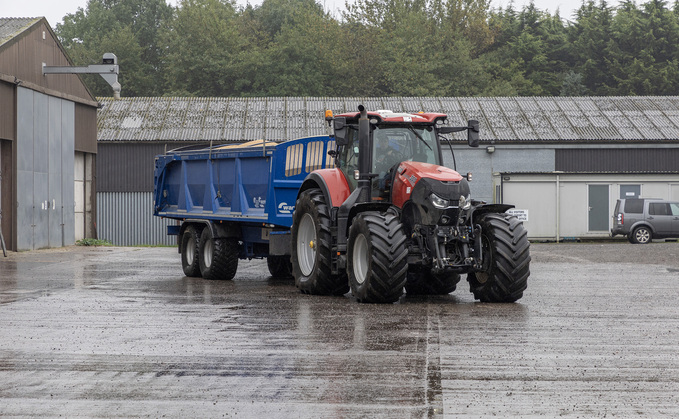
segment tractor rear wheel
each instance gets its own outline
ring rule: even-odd
[[[479,272],[473,272],[466,275],[475,298],[483,302],[514,302],[521,298],[527,286],[527,281],[529,274],[529,264],[531,259],[529,250],[530,244],[527,238],[527,233],[523,225],[516,217],[507,214],[489,213],[482,216],[479,220],[482,232],[481,238],[483,262],[483,270]]]
[[[202,232],[199,245],[199,263],[201,275],[204,279],[215,280],[232,280],[237,272],[239,248],[238,240],[234,238],[214,238],[211,229],[207,227]]]
[[[193,226],[188,226],[184,231],[181,237],[180,247],[182,266],[184,274],[189,277],[200,277],[201,275],[199,263],[199,252],[200,232]]]
[[[432,274],[429,269],[416,269],[408,272],[406,286],[406,293],[412,295],[445,295],[455,291],[457,285],[460,280],[460,274],[454,273]]]
[[[347,253],[348,257],[348,265],[347,269],[353,294],[359,302],[374,303],[391,303],[397,301],[402,294],[406,282],[408,266],[407,261],[408,251],[406,245],[406,237],[399,219],[395,214],[383,214],[375,212],[367,212],[356,216],[350,228]]]
[[[331,271],[331,244],[332,240],[329,210],[323,194],[317,187],[303,191],[296,203],[291,231],[292,247],[292,271],[295,278],[295,284],[303,293],[323,295],[344,295],[349,289],[348,282],[345,275],[333,275]]]
[[[275,278],[288,278],[292,277],[292,267],[289,256],[267,256],[267,263],[268,269],[271,275]]]

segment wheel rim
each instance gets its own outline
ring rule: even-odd
[[[187,264],[191,264],[193,262],[195,255],[195,242],[192,237],[191,240],[187,240],[185,244],[184,252]]]
[[[356,238],[353,245],[352,259],[353,271],[357,284],[363,284],[367,278],[369,263],[369,258],[367,240],[363,234],[359,234]]]
[[[647,243],[650,239],[650,233],[647,229],[643,228],[640,229],[636,231],[636,238],[639,243]]]
[[[213,241],[214,240],[210,239],[206,240],[203,251],[203,259],[204,265],[207,269],[211,266],[214,246],[214,245]]]
[[[313,218],[310,214],[305,214],[302,218],[299,225],[297,241],[297,256],[301,272],[305,276],[309,276],[313,271],[316,258],[316,230]]]

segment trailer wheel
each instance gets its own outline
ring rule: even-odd
[[[460,275],[457,273],[437,274],[433,274],[427,269],[416,269],[408,272],[406,286],[406,293],[412,295],[445,295],[455,291],[456,287],[460,280]]]
[[[200,233],[192,226],[187,227],[182,235],[180,246],[182,266],[184,274],[189,277],[200,277],[201,275],[199,263],[199,253]]]
[[[529,264],[531,259],[529,251],[530,244],[527,238],[527,233],[523,225],[516,217],[507,214],[489,213],[482,216],[479,221],[482,231],[481,241],[483,256],[483,270],[479,272],[473,272],[466,275],[475,298],[483,302],[514,302],[521,298],[527,286],[527,281],[529,274]]]
[[[230,280],[234,278],[237,270],[239,249],[238,240],[233,238],[214,238],[210,228],[204,228],[201,235],[199,247],[199,263],[201,275],[204,279],[215,280]]]
[[[292,269],[296,285],[303,293],[325,295],[344,295],[349,289],[348,282],[345,275],[332,275],[331,270],[331,225],[328,207],[320,189],[313,188],[303,191],[296,203],[291,231],[292,248]]]
[[[291,262],[289,256],[267,256],[267,265],[270,273],[273,277],[278,278],[288,278],[292,277],[292,267]]]
[[[391,303],[397,301],[403,293],[403,289],[406,282],[408,266],[407,259],[406,235],[398,217],[393,214],[382,214],[374,212],[367,212],[357,216],[352,223],[349,234],[347,251],[348,259],[348,265],[347,269],[353,294],[359,302],[374,303]]]

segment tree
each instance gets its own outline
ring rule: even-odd
[[[176,11],[175,16],[163,33],[164,44],[164,66],[166,70],[168,93],[176,95],[217,96],[239,95],[235,82],[244,70],[239,61],[245,44],[238,31],[238,26],[235,2],[215,0],[182,0]]]
[[[166,4],[164,0],[89,0],[86,9],[78,8],[75,14],[67,14],[61,23],[57,24],[55,32],[66,50],[76,65],[86,65],[101,62],[103,53],[112,52],[116,54],[120,67],[120,79],[124,95],[130,96],[159,95],[164,90],[162,83],[153,83],[161,79],[160,50],[158,43],[160,27],[172,17],[172,8]],[[98,76],[87,76],[88,84],[97,96],[111,96],[111,87]]]
[[[679,30],[676,17],[666,7],[666,3],[661,0],[651,0],[643,6],[644,10],[639,10],[633,2],[627,1],[621,5],[612,23],[612,40],[608,48],[611,64],[611,73],[615,82],[607,90],[608,94],[629,95],[646,95],[675,94],[679,93],[679,61],[677,57],[676,46],[679,41]]]

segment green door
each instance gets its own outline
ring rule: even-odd
[[[588,195],[588,200],[589,204],[588,209],[589,218],[588,229],[590,231],[609,231],[609,185],[588,185],[589,190]]]

